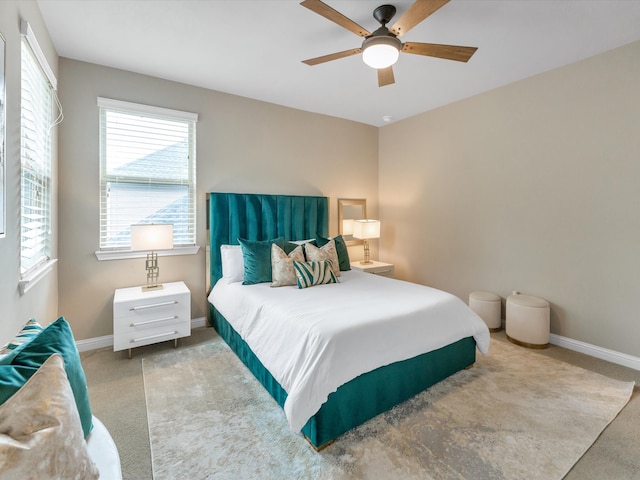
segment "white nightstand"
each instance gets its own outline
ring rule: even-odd
[[[368,273],[371,273],[388,277],[393,278],[394,272],[394,265],[392,264],[376,261],[371,261],[371,263],[363,264],[358,261],[354,262],[351,262],[351,268],[361,270]]]
[[[143,291],[141,287],[122,288],[115,291],[113,306],[114,351],[128,349],[131,359],[131,349],[136,347],[174,339],[174,347],[177,347],[177,339],[191,335],[190,291],[183,282],[165,283],[162,289]]]

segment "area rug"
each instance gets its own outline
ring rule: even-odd
[[[154,479],[399,479],[561,479],[581,457],[630,399],[634,384],[611,379],[494,339],[488,356],[480,356],[473,368],[459,372],[406,402],[338,438],[335,443],[316,453],[301,436],[289,431],[281,409],[220,338],[216,337],[212,343],[142,359]]]

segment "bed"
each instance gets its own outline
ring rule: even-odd
[[[216,193],[209,193],[207,198],[209,242],[208,266],[210,291],[209,322],[282,408],[293,431],[301,431],[314,448],[320,449],[344,433],[475,362],[476,347],[486,353],[489,343],[489,333],[483,321],[455,297],[435,289],[356,271],[341,272],[340,283],[299,290],[295,287],[270,288],[269,284],[243,285],[222,280],[221,245],[238,245],[238,239],[265,240],[282,237],[293,242],[328,236],[328,201],[327,197]],[[422,320],[426,307],[436,313],[428,325]],[[396,302],[382,301],[393,297]]]

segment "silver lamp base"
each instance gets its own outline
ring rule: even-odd
[[[370,253],[369,244],[367,239],[363,239],[364,245],[364,260],[359,262],[361,263],[360,264],[370,264],[374,263],[370,260]]]
[[[153,290],[159,290],[163,288],[163,285],[157,282],[159,274],[158,257],[156,252],[151,252],[147,254],[145,265],[147,272],[147,285],[142,287],[142,291]]]

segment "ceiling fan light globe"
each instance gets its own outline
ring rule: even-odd
[[[386,45],[373,45],[363,52],[363,59],[364,63],[373,68],[376,69],[386,68],[396,63],[399,56],[399,51],[394,47]]]
[[[400,40],[393,36],[377,36],[366,38],[362,45],[363,52],[362,57],[365,64],[373,68],[378,69],[387,68],[397,62],[402,44]]]

